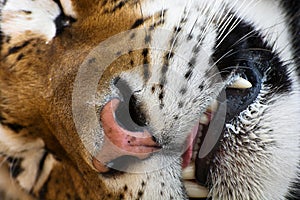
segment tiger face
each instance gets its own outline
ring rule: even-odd
[[[17,2],[13,0],[1,2],[1,56],[0,79],[0,153],[1,167],[0,196],[4,198],[35,199],[189,199],[196,198],[227,199],[296,199],[299,194],[298,179],[300,126],[298,120],[300,116],[298,41],[299,3],[295,1],[242,0],[228,1],[215,0],[165,1],[74,1],[66,0],[56,1],[46,0]]]

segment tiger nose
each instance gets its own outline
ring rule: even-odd
[[[104,132],[104,139],[103,144],[100,150],[94,158],[93,156],[93,164],[97,171],[101,172],[105,172],[109,170],[107,164],[111,161],[119,157],[124,156],[134,156],[140,159],[144,159],[150,156],[154,152],[159,151],[160,147],[155,141],[153,137],[146,128],[142,129],[141,130],[141,126],[137,125],[133,126],[133,122],[131,122],[130,127],[134,130],[129,130],[124,127],[128,127],[128,123],[122,126],[117,122],[116,117],[116,112],[120,104],[120,100],[116,99],[113,99],[105,105],[100,114],[100,118]],[[120,118],[122,112],[119,111],[119,116]],[[136,119],[141,120],[141,116]],[[128,115],[123,118],[128,118]],[[129,120],[126,121],[129,122]],[[141,123],[141,121],[138,122]]]

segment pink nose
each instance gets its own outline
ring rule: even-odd
[[[96,169],[100,172],[106,172],[110,169],[105,165],[115,159],[122,156],[134,156],[140,159],[144,159],[150,156],[154,152],[159,151],[160,147],[153,139],[150,133],[146,129],[142,132],[133,132],[126,130],[119,125],[116,121],[114,114],[120,102],[118,99],[113,99],[106,104],[101,112],[100,117],[105,136],[104,137],[104,141],[102,147],[97,155],[93,159],[93,164]]]

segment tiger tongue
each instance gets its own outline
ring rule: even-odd
[[[182,156],[183,161],[182,162],[182,167],[183,169],[187,167],[190,163],[192,158],[193,151],[193,147],[194,141],[197,135],[199,126],[199,122],[197,122],[195,126],[193,128],[191,132],[188,136],[187,138],[186,145],[188,146],[186,150]]]

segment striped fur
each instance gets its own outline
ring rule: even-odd
[[[180,150],[195,123],[211,103],[229,83],[234,73],[247,77],[252,83],[252,89],[236,92],[226,89],[228,110],[221,138],[212,155],[207,170],[206,186],[209,191],[208,197],[215,200],[250,199],[268,200],[287,199],[291,200],[300,198],[299,186],[300,130],[299,120],[300,116],[300,62],[299,58],[300,4],[297,0],[163,0],[104,0],[100,1],[84,0],[21,0],[0,1],[0,37],[1,53],[0,84],[0,199],[172,199],[189,199],[183,183]],[[106,52],[112,52],[116,59],[108,65],[102,76],[97,79],[96,90],[89,108],[99,116],[107,102],[114,98],[134,101],[134,113],[140,125],[151,127],[153,139],[168,153],[156,153],[141,162],[133,159],[127,167],[135,171],[119,172],[112,170],[107,173],[98,173],[91,159],[104,147],[104,129],[100,122],[99,129],[90,126],[94,113],[79,113],[85,129],[83,133],[79,130],[74,111],[74,92],[82,64],[86,62],[90,66],[103,66],[104,58],[90,53],[112,38],[128,33],[114,44],[121,44],[115,49],[106,47]],[[130,45],[139,43],[139,48],[131,49]],[[123,91],[117,83],[124,83]]]

